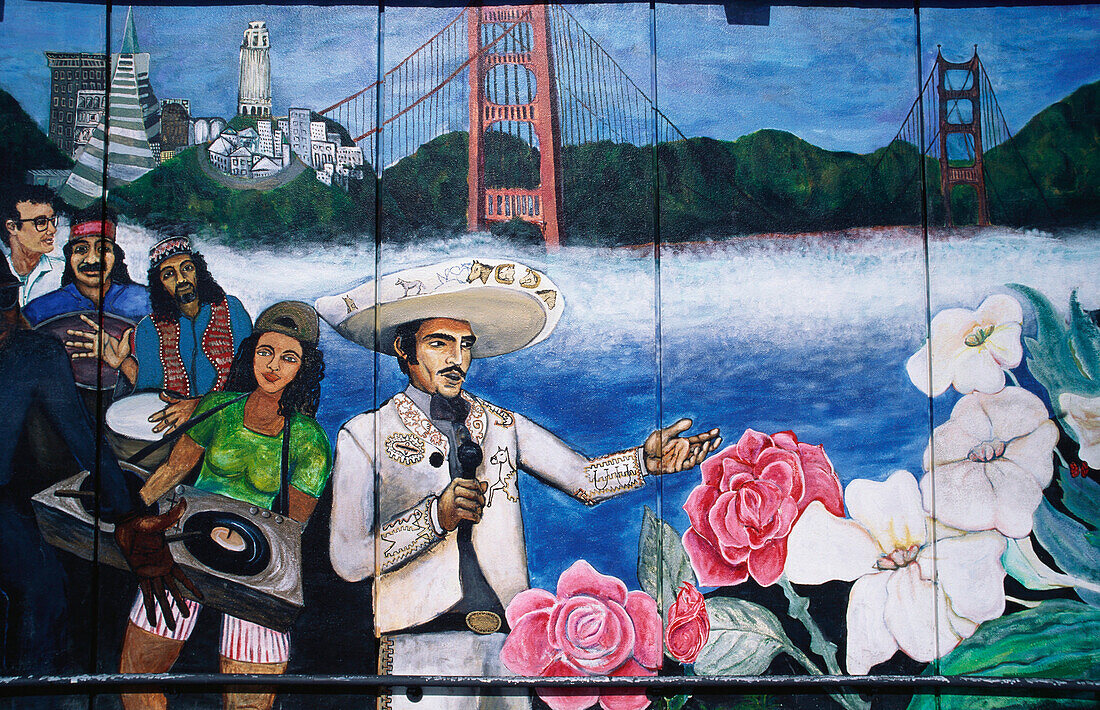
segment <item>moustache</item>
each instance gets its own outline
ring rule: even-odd
[[[100,263],[83,263],[78,266],[77,269],[81,274],[101,274],[104,270],[104,266]]]
[[[464,378],[467,373],[461,367],[457,366],[451,366],[438,371],[437,375],[445,375],[449,373],[454,373]]]

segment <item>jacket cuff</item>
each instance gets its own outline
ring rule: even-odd
[[[642,487],[645,483],[642,448],[633,449],[593,459],[585,466],[585,490],[577,491],[576,496],[586,504],[591,505],[598,501],[624,492]]]
[[[411,508],[382,526],[380,531],[381,545],[381,566],[382,572],[392,571],[425,552],[439,542],[444,536],[437,534],[432,517],[432,505],[438,499],[432,495],[424,498]]]

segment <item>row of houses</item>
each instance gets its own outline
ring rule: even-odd
[[[341,134],[329,130],[327,122],[307,120],[313,116],[308,109],[291,109],[290,115],[284,118],[257,120],[255,129],[251,126],[238,130],[227,127],[210,143],[207,149],[212,164],[222,173],[236,177],[258,179],[270,176],[289,166],[294,155],[314,169],[317,179],[329,185],[336,184],[347,190],[350,180],[362,180],[364,160],[362,150],[356,145],[344,145]]]

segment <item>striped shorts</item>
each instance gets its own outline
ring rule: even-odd
[[[289,655],[289,634],[276,631],[255,623],[237,618],[223,613],[220,647],[220,654],[229,659],[250,663],[287,663]],[[189,639],[203,605],[189,599],[185,599],[190,615],[184,619],[173,603],[172,611],[176,627],[173,631],[165,625],[160,606],[156,607],[156,625],[150,625],[147,618],[142,595],[139,591],[128,619],[139,628],[150,633],[166,638],[182,641]]]

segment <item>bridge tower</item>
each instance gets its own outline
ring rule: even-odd
[[[560,244],[559,216],[561,209],[560,130],[548,15],[546,4],[508,6],[470,7],[468,23],[469,55],[476,58],[470,66],[470,115],[468,184],[469,192],[468,229],[485,230],[491,222],[505,222],[515,218],[540,226],[548,251],[556,251]],[[532,189],[513,187],[487,187],[485,171],[485,134],[493,125],[502,122],[529,125],[537,139],[539,152],[539,185]],[[534,77],[534,95],[524,97],[524,103],[499,103],[487,93],[487,77],[494,69],[506,66],[529,71]],[[529,44],[516,41],[517,37],[530,38]],[[482,49],[495,41],[494,46],[482,54]],[[513,25],[514,29],[505,36],[500,34]]]
[[[978,225],[987,227],[990,223],[984,180],[981,113],[981,68],[976,48],[971,60],[962,63],[949,62],[943,58],[942,52],[938,51],[936,62],[939,106],[940,179],[946,217],[948,226],[954,226],[951,203],[951,194],[956,185],[972,185],[976,190],[978,206]],[[948,149],[949,139],[953,134],[972,141],[973,161],[971,165],[950,165]],[[948,72],[952,72],[956,78],[965,71],[969,74],[961,80],[961,88],[951,88],[947,85],[958,86],[959,80],[947,82]]]

